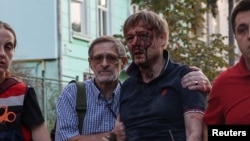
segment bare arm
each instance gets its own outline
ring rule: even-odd
[[[44,123],[41,124],[35,127],[33,127],[31,131],[32,131],[32,139],[35,141],[51,141],[49,133]]]
[[[103,133],[90,135],[79,135],[71,138],[66,141],[102,141],[102,138],[109,135],[110,133],[111,132],[107,132]]]
[[[203,127],[204,130],[203,131],[203,141],[208,141],[208,131],[207,126],[204,122]]]
[[[186,141],[202,141],[203,127],[203,114],[197,112],[194,112],[190,113],[186,113],[184,116],[185,123],[186,135]]]
[[[183,76],[182,81],[182,83],[181,81],[183,87],[186,88],[190,89],[191,90],[199,90],[203,92],[209,93],[212,87],[210,82],[209,80],[204,74],[201,69],[194,66],[191,66],[190,69],[194,71],[192,71]],[[199,82],[196,85],[195,81]]]
[[[116,121],[115,124],[113,131],[112,131],[116,136],[117,141],[125,141],[126,137],[125,131],[125,127],[123,123],[120,119],[120,116],[118,116]]]

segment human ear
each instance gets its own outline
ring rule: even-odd
[[[159,39],[159,43],[161,47],[162,46],[165,47],[167,42],[166,35],[164,34],[162,34]]]
[[[124,69],[128,61],[128,58],[127,57],[123,57],[121,61],[122,61],[122,65],[121,68]]]
[[[89,58],[88,57],[89,66],[93,71],[91,63],[91,59]]]

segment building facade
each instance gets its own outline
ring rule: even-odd
[[[88,47],[91,41],[97,37],[103,35],[108,35],[121,34],[122,25],[125,20],[131,13],[130,4],[130,0],[44,0],[24,0],[20,1],[12,0],[0,1],[0,20],[8,23],[15,29],[17,36],[17,47],[15,51],[15,55],[12,69],[22,76],[25,81],[36,89],[38,99],[44,114],[49,129],[51,129],[53,125],[55,117],[55,102],[64,86],[71,80],[74,79],[81,81],[90,77],[92,73],[89,67],[88,60]]]
[[[25,81],[36,89],[38,98],[46,120],[49,129],[53,128],[55,116],[55,103],[62,89],[70,80],[75,79],[81,81],[92,76],[92,72],[89,67],[88,60],[88,47],[92,40],[101,35],[107,35],[122,34],[121,30],[123,23],[127,17],[138,9],[138,7],[130,5],[130,0],[6,0],[0,2],[0,20],[7,22],[15,29],[17,36],[17,47],[15,51],[14,64],[13,69],[23,76]],[[230,36],[229,25],[229,1],[221,0],[217,0],[218,13],[215,18],[210,14],[205,15],[207,23],[205,29],[207,34],[216,33],[220,33],[224,36]],[[233,43],[230,38],[224,42]],[[236,48],[235,53],[239,52]],[[234,4],[234,0],[230,1]]]

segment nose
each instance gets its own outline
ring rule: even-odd
[[[101,61],[102,66],[107,66],[109,64],[106,58],[107,57],[103,57],[102,62]]]
[[[5,57],[5,53],[4,46],[2,45],[0,45],[0,56],[1,58]]]
[[[250,28],[249,26],[248,33],[248,38],[250,41]]]
[[[134,36],[133,40],[131,41],[131,45],[137,45],[138,43],[138,36]]]

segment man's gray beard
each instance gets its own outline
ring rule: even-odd
[[[115,81],[116,80],[114,75],[110,76],[107,76],[99,78],[101,77],[97,77],[96,79],[100,82],[105,83],[110,83]]]

